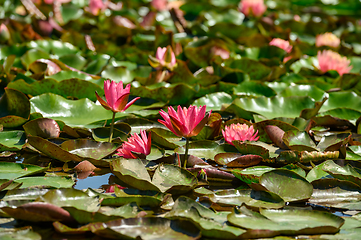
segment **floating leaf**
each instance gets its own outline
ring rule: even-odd
[[[308,199],[311,197],[313,189],[312,185],[305,179],[299,175],[292,171],[287,170],[283,169],[277,169],[264,173],[260,178],[259,183],[271,192],[278,194],[281,197],[287,202],[298,201],[303,201]],[[294,187],[297,186],[297,188]]]

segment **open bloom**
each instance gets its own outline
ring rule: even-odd
[[[128,100],[130,92],[130,84],[128,84],[123,90],[123,83],[122,81],[118,83],[114,82],[115,81],[106,80],[104,83],[104,90],[106,101],[105,101],[99,96],[97,92],[96,91],[96,95],[97,99],[100,103],[105,109],[110,110],[114,112],[120,112],[124,111],[131,106],[134,102],[140,98],[140,97],[135,98],[131,101],[128,104]]]
[[[289,41],[278,38],[275,38],[270,41],[269,45],[278,47],[284,50],[288,53],[290,53],[292,51],[292,47],[289,42]]]
[[[258,136],[257,138],[258,130],[255,133],[253,126],[249,126],[246,124],[242,124],[238,123],[236,124],[232,124],[229,126],[225,126],[225,129],[221,131],[226,142],[233,145],[232,141],[236,140],[243,141],[247,141],[245,140],[252,141],[256,141],[260,138]]]
[[[178,106],[178,111],[176,112],[173,107],[168,107],[168,114],[162,110],[158,113],[162,116],[164,120],[157,120],[164,125],[176,135],[182,137],[189,138],[198,134],[202,129],[207,122],[210,114],[206,114],[206,106],[202,106],[198,108],[195,106],[190,106],[188,109],[184,107]]]
[[[316,36],[316,47],[324,46],[328,46],[336,48],[340,45],[340,39],[335,35],[333,33],[327,32],[328,33],[321,34]]]
[[[242,0],[239,5],[239,11],[240,11],[246,16],[252,15],[258,17],[262,16],[264,12],[265,12],[267,8],[263,0]]]
[[[165,47],[162,47],[164,48],[158,47],[157,49],[155,58],[151,56],[149,56],[148,61],[152,67],[156,68],[157,69],[166,68],[172,71],[176,65],[176,58],[174,53],[171,47],[169,46]]]
[[[322,72],[326,72],[330,70],[336,70],[341,77],[344,73],[349,73],[352,68],[352,66],[350,66],[350,60],[349,60],[345,57],[343,57],[337,53],[330,50],[323,50],[322,52],[320,51],[319,50],[317,56],[319,64],[319,68]]]
[[[126,142],[125,141],[121,147],[122,148],[117,149],[118,153],[116,154],[118,155],[125,158],[132,159],[136,159],[137,157],[134,153],[140,154],[149,155],[151,150],[151,134],[147,135],[145,130],[141,130],[140,134],[141,138],[137,133],[134,133],[131,137],[130,136]]]

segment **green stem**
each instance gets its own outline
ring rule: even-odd
[[[113,112],[113,115],[111,124],[110,133],[109,142],[112,142],[113,133],[114,125],[115,116],[116,112]]]
[[[189,143],[189,138],[186,138],[186,147],[184,157],[184,168],[186,168],[187,164],[188,157]]]

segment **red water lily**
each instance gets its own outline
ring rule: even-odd
[[[190,106],[188,109],[184,107],[178,106],[178,112],[175,111],[173,107],[168,107],[168,114],[162,110],[158,113],[162,116],[164,120],[157,120],[164,125],[175,134],[178,136],[188,138],[195,136],[199,133],[207,122],[209,117],[210,113],[206,115],[206,106],[202,106],[198,108],[195,106]]]
[[[233,145],[232,141],[236,140],[243,141],[247,141],[245,140],[252,141],[256,141],[260,138],[258,136],[257,138],[258,130],[255,133],[253,126],[250,126],[250,128],[247,124],[243,124],[237,123],[239,124],[232,124],[229,126],[225,126],[225,128],[222,132],[226,142]]]
[[[136,159],[137,157],[134,153],[142,154],[145,155],[149,155],[151,150],[151,134],[147,135],[145,130],[141,130],[140,135],[142,136],[140,136],[136,133],[134,133],[131,137],[130,136],[126,142],[125,141],[121,147],[122,148],[117,149],[118,153],[116,154],[118,155],[125,158],[132,159]]]
[[[106,101],[103,100],[97,93],[96,91],[96,95],[97,99],[105,109],[110,110],[114,112],[120,112],[124,111],[131,106],[134,102],[140,98],[140,97],[135,98],[131,101],[128,104],[128,99],[130,92],[130,84],[128,84],[123,90],[123,85],[122,81],[118,83],[114,82],[115,81],[106,80],[104,83],[104,90]]]

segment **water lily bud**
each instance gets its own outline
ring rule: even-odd
[[[0,42],[5,42],[9,40],[10,38],[10,33],[8,29],[4,23],[3,22],[0,26]]]
[[[149,56],[148,59],[149,64],[154,68],[158,69],[162,68],[166,68],[171,71],[177,66],[175,55],[171,47],[169,46],[163,48],[159,47],[157,49],[155,59],[153,56]]]

